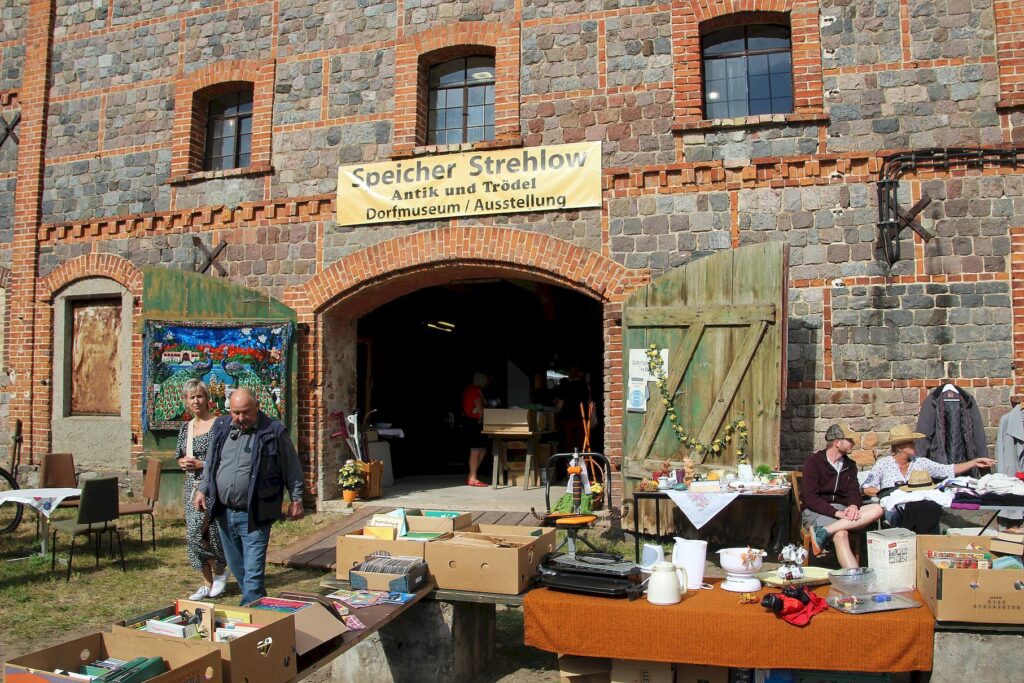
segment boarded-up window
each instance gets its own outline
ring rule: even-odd
[[[120,415],[120,392],[119,369],[121,318],[121,300],[77,300],[71,304],[71,414]]]

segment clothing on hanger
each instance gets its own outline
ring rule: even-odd
[[[926,436],[916,442],[916,455],[944,464],[957,464],[988,455],[987,444],[980,412],[977,403],[971,394],[947,381],[929,393],[922,404],[916,430]],[[946,394],[947,387],[952,387],[952,391]],[[974,471],[973,476],[980,474]]]

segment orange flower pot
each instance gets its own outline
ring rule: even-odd
[[[354,490],[343,490],[342,493],[344,502],[349,503],[353,502],[357,499],[358,495],[358,491]]]

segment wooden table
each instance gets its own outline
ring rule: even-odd
[[[480,432],[484,435],[492,438],[492,450],[494,457],[494,464],[492,474],[492,488],[498,488],[499,472],[504,472],[507,467],[507,443],[511,441],[526,441],[526,457],[522,489],[527,490],[529,486],[531,471],[537,446],[544,435],[555,433],[550,431],[516,432],[502,431],[484,431]]]
[[[559,654],[746,668],[795,669],[822,669],[834,671],[895,672],[931,671],[935,620],[926,605],[904,610],[852,615],[829,609],[815,615],[807,627],[792,626],[758,604],[739,604],[739,594],[721,590],[720,579],[711,579],[714,589],[688,591],[679,605],[655,606],[643,599],[633,600],[603,598],[539,589],[529,592],[524,603],[525,644]],[[812,589],[821,596],[828,593],[829,587]],[[924,603],[915,592],[912,598]],[[758,598],[771,591],[761,590]]]
[[[338,638],[320,645],[304,655],[297,673],[297,681],[305,678],[326,665],[380,629],[396,619],[413,605],[426,597],[433,589],[432,584],[417,591],[413,600],[401,605],[377,605],[360,608],[350,608],[349,614],[357,617],[367,628],[347,631]],[[348,582],[344,582],[344,587],[339,583],[339,587],[349,588]]]
[[[762,493],[744,492],[739,494],[738,499],[769,499],[776,503],[776,521],[773,526],[768,548],[771,552],[777,554],[789,541],[790,511],[792,489],[784,493]],[[634,490],[633,519],[635,546],[635,557],[639,562],[641,538],[651,538],[651,535],[640,531],[639,514],[639,500],[653,500],[655,504],[655,533],[653,537],[660,541],[661,537],[660,504],[662,500],[670,500],[667,494],[663,491],[641,492]]]

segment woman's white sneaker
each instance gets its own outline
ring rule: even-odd
[[[211,596],[211,589],[207,586],[203,585],[195,592],[191,595],[189,597],[190,600],[202,600],[206,598]]]
[[[208,592],[208,597],[215,598],[221,595],[225,590],[228,577],[227,570],[222,575],[214,575],[211,587]]]

